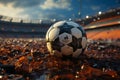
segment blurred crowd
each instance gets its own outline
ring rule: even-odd
[[[28,39],[27,40],[23,39],[0,39],[0,80],[45,80],[96,80],[102,80],[106,79],[111,80],[109,79],[116,80],[120,80],[120,61],[119,63],[120,57],[120,45],[119,40],[90,40],[88,43],[88,45],[84,53],[84,54],[81,55],[79,59],[66,59],[60,58],[53,56],[49,55],[49,53],[46,47],[46,43],[44,40],[40,40]]]

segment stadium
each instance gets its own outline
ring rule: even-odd
[[[45,38],[45,35],[48,29],[53,23],[57,22],[58,21],[46,20],[31,20],[15,18],[10,17],[6,16],[2,16],[1,14],[0,19],[0,23],[1,27],[0,32],[0,37],[5,38],[3,37],[8,38]],[[104,34],[103,39],[116,39],[120,38],[119,31],[120,23],[119,19],[120,21],[120,8],[116,8],[118,9],[113,9],[109,10],[106,12],[104,12],[100,14],[96,14],[95,16],[91,16],[87,18],[81,20],[77,19],[79,20],[73,20],[76,22],[85,27],[83,27],[87,32],[87,34],[88,38],[92,39],[96,39],[101,38],[101,35]],[[95,36],[93,35],[96,34]],[[115,35],[117,36],[114,36]]]
[[[75,62],[67,60],[63,61],[62,60],[49,55],[49,53],[46,47],[45,36],[47,31],[50,27],[53,24],[59,21],[60,20],[51,20],[29,19],[23,19],[0,15],[0,80],[106,80],[104,79],[113,80],[120,80],[120,61],[119,63],[120,57],[120,26],[120,8],[116,8],[103,12],[99,12],[98,14],[81,19],[77,19],[71,20],[83,26],[84,30],[85,29],[88,40],[88,43],[87,48],[84,53],[81,57],[79,61],[75,61]]]

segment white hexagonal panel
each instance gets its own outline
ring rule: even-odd
[[[60,29],[58,28],[55,28],[51,29],[51,31],[49,31],[48,35],[49,41],[53,41],[58,37]]]
[[[58,28],[58,27],[63,25],[66,21],[60,21],[56,23],[52,26],[57,28]]]
[[[82,37],[82,42],[81,42],[83,50],[85,48],[87,44],[87,40],[86,37]]]
[[[61,43],[66,44],[70,44],[68,43],[72,42],[72,35],[67,33],[63,33],[59,35],[59,39]]]
[[[77,28],[72,28],[71,31],[73,36],[75,36],[77,38],[81,38],[82,36],[82,32]]]
[[[47,31],[46,36],[46,41],[50,40],[49,39],[49,32],[53,29],[52,25]]]
[[[76,58],[81,54],[82,50],[83,49],[78,49],[73,53],[73,57]]]
[[[61,49],[61,53],[64,55],[71,55],[73,52],[73,48],[67,45],[63,46]]]

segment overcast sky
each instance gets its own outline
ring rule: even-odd
[[[0,15],[8,16],[13,17],[23,18],[32,19],[66,19],[73,18],[77,18],[81,17],[79,15],[81,14],[82,19],[83,18],[87,15],[93,15],[97,14],[98,11],[106,11],[112,8],[115,8],[120,7],[120,0],[0,0]]]

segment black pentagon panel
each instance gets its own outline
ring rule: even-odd
[[[76,27],[82,32],[82,36],[85,37],[86,37],[86,32],[80,27]]]
[[[82,39],[80,38],[78,39],[73,36],[72,37],[72,42],[67,45],[71,46],[73,48],[73,52],[75,52],[79,47],[79,49],[82,48],[81,41],[82,43]]]
[[[58,38],[56,38],[54,42],[51,42],[52,46],[53,51],[54,50],[59,50],[57,51],[61,52],[61,47],[65,46],[63,45],[65,44],[61,44],[59,40],[59,36]]]
[[[81,49],[82,47],[82,43],[81,45],[82,41],[82,38],[79,38],[77,42],[78,44],[78,49]]]
[[[82,49],[82,50],[79,56],[78,55],[78,59],[82,59],[81,58],[84,54],[85,49]]]
[[[82,49],[81,54],[82,55],[84,53],[85,49]]]
[[[70,55],[65,56],[67,55],[61,55],[63,56],[62,59],[63,60],[72,59],[72,54]]]
[[[73,26],[69,25],[66,23],[64,23],[60,28],[60,33],[58,34],[66,33],[64,32],[71,34],[71,28],[72,30]]]

